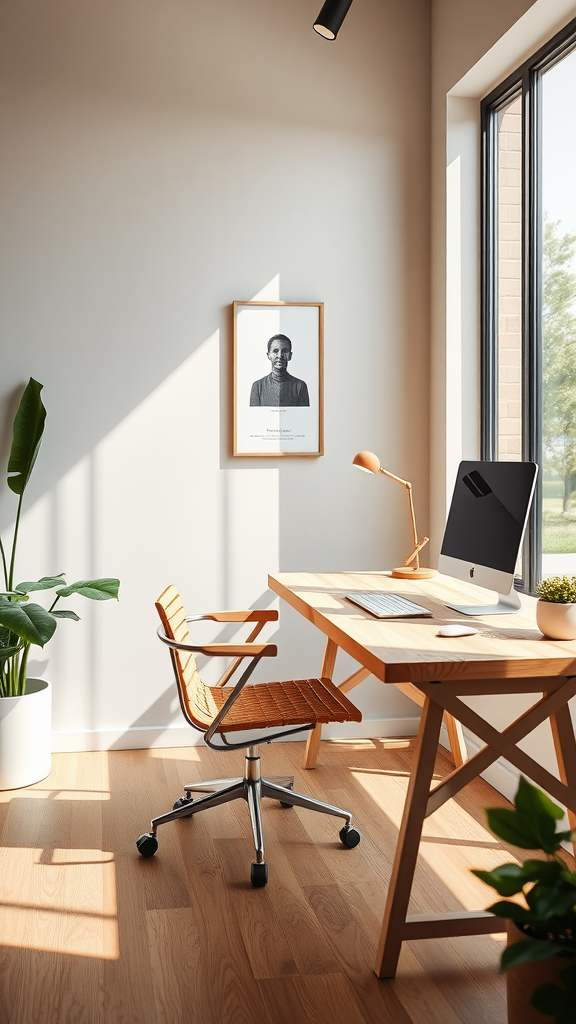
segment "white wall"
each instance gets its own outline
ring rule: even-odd
[[[166,654],[155,637],[154,599],[169,581],[179,584],[190,610],[271,603],[265,576],[274,570],[387,567],[411,544],[402,489],[353,471],[350,460],[359,448],[374,449],[389,468],[413,481],[421,532],[428,529],[429,6],[427,0],[366,0],[353,6],[337,43],[329,45],[310,30],[317,8],[299,0],[85,0],[10,0],[0,9],[0,132],[1,342],[0,423],[4,453],[17,390],[31,375],[45,384],[46,436],[29,491],[17,575],[26,579],[67,569],[70,578],[117,574],[122,582],[120,604],[73,604],[84,621],[61,624],[56,639],[33,660],[54,683],[57,748],[181,742],[180,724]],[[234,460],[229,456],[230,302],[257,296],[325,302],[325,457],[315,460]],[[282,608],[277,677],[319,671],[322,641],[312,626]],[[411,730],[415,705],[372,680],[356,691],[369,734]],[[15,506],[4,488],[0,502],[0,524],[9,528]]]
[[[470,0],[432,0],[432,128],[431,445],[431,539],[438,552],[459,460],[480,458],[480,101],[501,81],[576,15],[576,0],[536,0],[486,0],[480,5]],[[473,699],[468,702],[500,728],[509,723],[534,702],[532,696]],[[546,722],[520,744],[553,773],[556,767],[549,726]],[[484,774],[496,788],[511,798],[517,787],[517,772],[501,760]],[[477,748],[478,741],[469,736],[471,749]]]

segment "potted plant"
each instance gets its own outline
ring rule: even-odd
[[[567,640],[576,639],[576,577],[556,576],[541,581],[536,588],[539,598],[536,608],[536,617],[538,627],[544,635],[552,639]]]
[[[474,874],[496,890],[504,898],[488,908],[489,912],[508,920],[508,944],[501,957],[501,969],[507,972],[508,1024],[545,1024],[545,1014],[557,1024],[573,1024],[576,1020],[576,872],[570,870],[560,853],[561,843],[571,838],[571,831],[557,830],[557,823],[564,818],[564,811],[539,790],[521,777],[515,799],[515,809],[495,808],[487,810],[488,825],[493,833],[506,842],[523,849],[541,850],[544,855],[542,859],[529,859],[521,863],[506,863],[491,871],[474,870]],[[508,898],[521,895],[524,902],[515,902]]]
[[[98,601],[118,598],[119,580],[113,579],[80,580],[68,586],[64,573],[31,581],[15,583],[16,554],[23,498],[39,449],[43,433],[46,414],[40,395],[43,385],[31,378],[23,393],[14,421],[12,444],[7,469],[7,485],[18,497],[14,531],[9,555],[0,537],[0,551],[4,588],[0,593],[0,790],[20,788],[41,780],[50,773],[51,753],[51,689],[49,681],[27,677],[27,664],[30,647],[34,645],[42,647],[52,638],[60,619],[80,620],[72,609],[56,607],[61,599],[77,594]],[[56,592],[48,609],[30,600],[30,593],[52,590]]]

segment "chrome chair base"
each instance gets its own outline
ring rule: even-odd
[[[346,847],[352,848],[360,842],[360,833],[351,826],[351,813],[346,810],[295,792],[291,788],[294,780],[292,776],[261,778],[260,759],[256,745],[246,749],[243,777],[216,780],[184,786],[186,796],[177,800],[172,810],[151,820],[151,832],[141,836],[136,845],[143,857],[152,856],[158,848],[157,833],[158,826],[237,799],[245,799],[249,808],[256,858],[251,873],[252,884],[257,888],[267,883],[267,868],[264,856],[264,845],[261,812],[261,798],[269,798],[277,800],[285,807],[297,806],[342,818],[346,821],[340,832],[340,839]],[[197,799],[192,799],[191,794],[197,792],[206,793]]]

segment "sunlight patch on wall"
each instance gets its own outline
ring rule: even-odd
[[[83,619],[79,624],[63,621],[45,652],[34,647],[30,658],[54,685],[54,727],[61,750],[63,733],[166,726],[182,721],[179,706],[172,701],[170,662],[155,635],[158,623],[153,601],[170,582],[180,588],[188,613],[261,604],[267,589],[267,573],[279,568],[279,469],[275,466],[228,459],[232,412],[229,399],[232,368],[232,341],[215,330],[90,452],[22,516],[18,578],[32,579],[66,570],[69,581],[111,575],[120,579],[120,602],[93,603],[76,597],[65,602]],[[256,294],[274,302],[279,296],[278,274]],[[47,432],[50,428],[50,409],[47,395]],[[51,595],[39,594],[39,603],[45,603]]]

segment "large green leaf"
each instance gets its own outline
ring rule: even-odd
[[[514,802],[517,811],[527,817],[543,814],[547,815],[556,820],[562,820],[564,816],[564,810],[553,802],[549,797],[535,786],[530,783],[522,776],[520,776],[518,787]]]
[[[67,597],[73,594],[78,594],[91,599],[100,601],[112,599],[118,599],[118,595],[120,583],[119,579],[107,578],[92,580],[81,580],[69,586],[57,590],[58,597]]]
[[[530,924],[532,920],[530,911],[526,908],[515,902],[507,900],[499,901],[487,908],[488,912],[505,919],[510,919],[520,926],[526,924]]]
[[[506,842],[521,848],[534,850],[540,848],[540,831],[534,827],[534,823],[520,815],[516,811],[505,808],[491,808],[486,811],[488,824],[491,831]]]
[[[22,396],[14,422],[12,443],[7,470],[7,483],[11,490],[18,495],[22,495],[30,477],[40,446],[46,414],[40,395],[43,385],[31,378]]]
[[[56,628],[57,623],[53,616],[40,605],[13,603],[1,596],[0,601],[0,625],[11,630],[15,634],[28,643],[34,644],[42,647],[50,640]]]
[[[62,573],[57,576],[52,576],[44,577],[37,581],[28,581],[20,583],[15,587],[15,591],[22,594],[26,594],[35,591],[39,591],[48,589],[52,589],[60,585],[64,582],[65,573]]]
[[[491,871],[479,870],[473,870],[473,874],[492,887],[503,897],[509,897],[522,891],[523,887],[530,879],[519,864],[515,863],[507,863]]]

